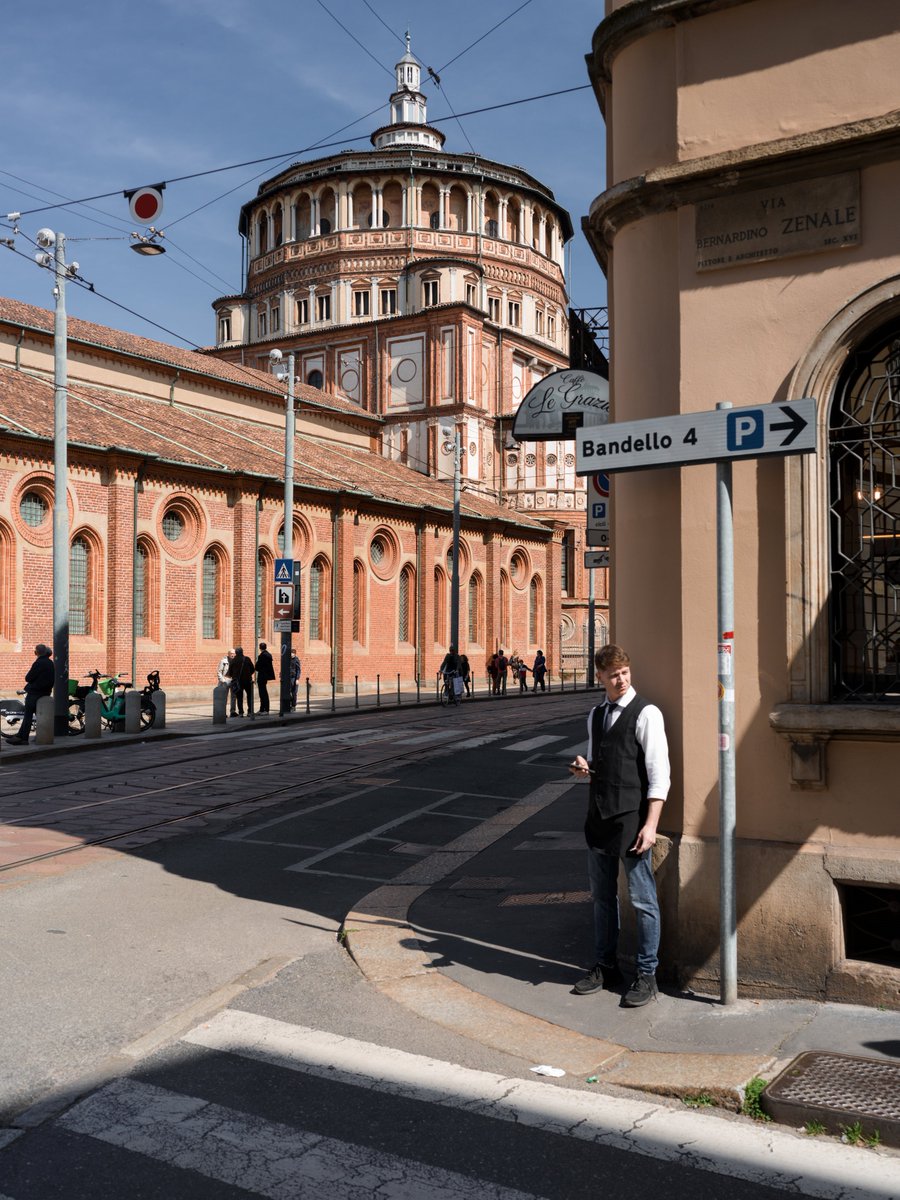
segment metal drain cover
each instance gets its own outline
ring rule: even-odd
[[[840,1135],[845,1127],[859,1122],[864,1136],[870,1136],[877,1131],[883,1144],[900,1147],[900,1064],[879,1059],[820,1051],[808,1051],[797,1056],[761,1094],[762,1107],[775,1119],[787,1124],[801,1126],[810,1121],[820,1122],[831,1133]]]

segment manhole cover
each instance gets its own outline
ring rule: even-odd
[[[844,1128],[859,1123],[863,1135],[869,1137],[877,1132],[883,1145],[900,1146],[900,1064],[877,1059],[818,1051],[808,1051],[796,1057],[762,1093],[762,1106],[776,1119],[787,1124],[802,1126],[811,1121],[820,1122],[830,1133],[841,1134]]]

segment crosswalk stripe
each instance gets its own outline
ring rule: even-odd
[[[110,1084],[74,1106],[58,1120],[65,1129],[275,1200],[326,1196],[331,1200],[371,1200],[371,1196],[426,1196],[441,1200],[539,1200],[533,1196],[402,1157],[277,1123],[208,1101],[127,1078]]]
[[[556,750],[553,752],[561,757],[573,758],[578,755],[586,753],[586,739],[583,739],[572,746]]]
[[[654,1104],[643,1099],[628,1099],[560,1088],[543,1082],[517,1080],[238,1010],[224,1010],[183,1037],[184,1042],[328,1079],[439,1105],[678,1164],[829,1200],[895,1200],[900,1193],[900,1159],[860,1155],[854,1147],[807,1141],[790,1132],[766,1126],[734,1126],[731,1122]]]
[[[536,749],[564,739],[564,735],[539,735],[532,738],[503,747],[505,750],[518,752]]]

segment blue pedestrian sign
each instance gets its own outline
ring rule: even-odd
[[[275,564],[274,579],[275,583],[292,583],[294,578],[293,563],[292,559],[275,559]]]

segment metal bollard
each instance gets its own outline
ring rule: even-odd
[[[155,708],[155,716],[152,728],[157,729],[164,729],[166,726],[166,692],[159,690],[152,694],[151,699]]]
[[[331,711],[334,712],[336,704],[335,700],[336,684],[335,676],[331,676]]]
[[[376,707],[380,707],[380,672],[376,676]]]
[[[309,715],[310,711],[310,697],[311,683],[309,678],[307,676],[306,685],[306,714]]]
[[[560,680],[560,691],[563,692],[565,691],[565,684],[564,673],[565,672],[561,671]]]
[[[125,693],[124,704],[125,713],[124,726],[125,733],[136,733],[140,732],[140,714],[141,710],[140,703],[141,698],[139,693],[131,689]]]
[[[359,694],[358,679],[358,675],[354,675],[355,687],[355,703],[354,707],[357,709],[359,708]]]
[[[213,724],[225,724],[227,719],[227,708],[230,691],[229,685],[221,683],[214,687],[213,692],[213,709],[212,720]]]
[[[399,707],[402,703],[401,698],[401,677],[399,672],[397,675],[397,703]]]
[[[35,733],[34,743],[44,745],[53,744],[54,738],[54,699],[51,695],[38,698],[36,710]]]
[[[101,732],[102,697],[99,692],[91,691],[86,694],[84,711],[85,719],[84,737],[92,739],[100,738]]]
[[[420,697],[420,678],[417,673],[416,678],[416,695],[417,697],[416,701],[417,705],[421,702]]]

